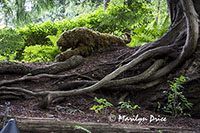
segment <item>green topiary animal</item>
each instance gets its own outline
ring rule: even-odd
[[[62,53],[56,56],[56,61],[64,61],[74,55],[88,56],[89,55],[93,52],[106,47],[115,46],[120,46],[118,45],[124,46],[129,43],[130,43],[131,39],[130,35],[127,33],[125,33],[127,39],[122,39],[116,36],[114,36],[110,34],[105,33],[101,33],[96,31],[91,30],[87,28],[86,28],[81,27],[70,30],[67,30],[61,34],[61,35],[57,41],[57,46],[59,46]]]

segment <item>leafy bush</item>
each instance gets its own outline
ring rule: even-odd
[[[181,77],[175,79],[175,82],[169,81],[170,83],[170,90],[164,92],[162,92],[168,96],[168,101],[164,107],[162,108],[164,112],[169,113],[174,116],[176,117],[179,116],[186,116],[186,115],[190,116],[190,114],[186,113],[185,112],[186,108],[187,109],[191,110],[192,106],[192,103],[190,103],[180,90],[182,89],[180,88],[183,88],[182,84],[188,80],[190,79],[188,78],[183,76],[179,76]],[[159,102],[159,107],[161,106]]]
[[[115,33],[121,32],[119,33],[132,30],[133,25],[134,26],[137,26],[137,23],[148,23],[146,17],[147,13],[150,17],[150,9],[146,7],[141,3],[135,1],[130,5],[128,6],[123,4],[112,2],[111,2],[106,10],[106,12],[104,12],[103,8],[99,8],[95,13],[91,13],[88,17],[87,16],[88,22],[86,26],[95,30],[97,30],[101,32],[112,33],[117,34]]]
[[[55,56],[59,53],[59,48],[56,46],[46,46],[36,45],[34,46],[30,46],[25,48],[24,53],[23,52],[24,57],[23,61],[28,62],[46,62],[53,61],[55,60]]]
[[[21,34],[19,35],[26,37],[24,38],[25,40],[25,46],[42,45],[50,45],[51,43],[48,38],[45,38],[49,35],[55,35],[57,33],[58,29],[55,24],[56,23],[52,22],[49,21],[41,24],[30,24],[24,27],[25,28],[19,28],[18,26],[17,31]]]
[[[23,46],[24,48],[24,40],[21,35],[20,35],[13,29],[8,29],[2,28],[4,29],[0,29],[0,53],[1,57],[0,55],[0,60],[4,60],[4,59],[8,60],[12,57],[9,57],[15,53],[15,51],[20,50]]]
[[[23,54],[24,54],[24,61],[29,62],[46,62],[53,61],[55,60],[55,56],[59,53],[60,53],[59,47],[56,44],[56,42],[62,32],[63,31],[58,31],[56,35],[50,35],[46,37],[49,38],[53,44],[54,45],[48,46],[45,45],[41,46],[43,45],[38,45],[26,47]]]
[[[8,58],[8,57],[1,55],[0,56],[0,61],[10,60]]]
[[[170,25],[169,19],[169,15],[166,15],[164,19],[159,21],[158,23],[156,20],[156,19],[151,23],[148,25],[142,25],[137,28],[133,30],[134,34],[132,37],[132,42],[128,45],[132,47],[139,45],[141,45],[145,43],[151,42],[161,37],[165,33],[166,33]]]

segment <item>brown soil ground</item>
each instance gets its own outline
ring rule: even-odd
[[[50,106],[46,110],[40,109],[37,105],[37,99],[30,99],[26,100],[22,99],[16,100],[10,100],[11,104],[9,112],[9,115],[13,116],[28,117],[51,118],[57,118],[61,120],[83,122],[108,123],[128,124],[146,126],[152,126],[173,127],[186,128],[186,129],[190,128],[195,130],[196,132],[200,132],[200,119],[195,118],[185,117],[176,118],[172,116],[164,114],[157,113],[147,110],[142,109],[137,109],[131,112],[124,110],[120,110],[116,104],[112,107],[106,109],[100,113],[96,113],[90,109],[92,106],[98,104],[94,101],[94,97],[100,98],[104,98],[111,102],[113,102],[112,96],[111,92],[96,91],[98,92],[77,96],[73,96],[59,99]],[[122,55],[124,55],[123,59],[124,58],[134,52],[136,50],[133,48],[118,48],[114,50],[115,52],[108,51],[103,54],[100,52],[85,59],[83,64],[72,70],[60,73],[58,74],[71,74],[75,72],[77,73],[81,73],[85,72],[90,71],[98,65],[111,62],[115,62]],[[59,79],[51,79],[43,78],[45,79],[30,81],[26,81],[14,84],[7,85],[9,86],[19,86],[30,90],[39,91],[44,90],[47,88],[51,88],[55,87],[55,83]],[[121,120],[117,119],[113,121],[110,121],[110,114],[114,114],[116,117],[125,115],[128,118],[135,118],[135,120],[131,122],[127,120]],[[0,80],[11,79],[23,76],[21,75],[9,74],[5,74],[0,76]],[[6,108],[5,104],[6,100],[0,100],[0,115],[4,115],[5,108]],[[44,65],[51,64],[53,63],[27,63],[26,65],[38,67]],[[104,74],[103,72],[98,75],[90,75],[93,79],[98,79]],[[150,123],[150,117],[153,117],[158,118],[156,122],[155,119]],[[143,121],[139,122],[139,118],[143,118]],[[61,82],[65,82],[62,79]],[[78,79],[79,77],[75,77]]]

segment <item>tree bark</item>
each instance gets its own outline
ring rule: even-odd
[[[157,14],[156,21],[158,22],[160,10],[160,0],[158,0],[157,10]]]
[[[110,1],[111,0],[104,0],[104,12],[106,10],[108,5]]]
[[[13,62],[6,61],[0,62],[0,74],[5,73],[10,73],[25,74],[29,74],[33,75],[45,73],[48,74],[53,74],[67,70],[71,69],[72,68],[77,66],[82,63],[83,59],[83,57],[79,56],[74,56],[64,62],[55,63],[44,67],[31,67],[24,65],[26,64]]]

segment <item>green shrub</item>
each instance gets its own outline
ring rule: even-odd
[[[8,29],[2,28],[4,29],[0,29],[0,56],[1,54],[0,60],[7,59],[5,60],[10,60],[12,54],[13,55],[15,52],[15,51],[19,50],[24,47],[24,40],[21,35],[17,34],[19,33],[17,32],[13,29]]]
[[[164,19],[159,21],[158,23],[155,18],[151,23],[147,25],[147,24],[139,26],[133,30],[134,34],[132,37],[132,41],[131,42],[128,46],[132,47],[141,45],[146,43],[151,42],[163,36],[167,31],[170,25],[169,16],[168,14]]]
[[[26,62],[46,62],[53,61],[55,60],[55,56],[59,53],[60,53],[59,47],[56,44],[56,42],[62,32],[63,31],[58,31],[56,35],[50,35],[46,37],[49,38],[53,44],[54,45],[49,46],[45,45],[38,45],[26,47],[23,54],[24,55],[24,59],[22,59]]]
[[[144,23],[147,17],[146,16],[148,13],[150,17],[150,9],[145,7],[144,6],[143,4],[135,1],[129,6],[125,5],[118,3],[119,4],[113,3],[111,2],[105,12],[104,11],[102,7],[97,10],[93,13],[89,14],[87,17],[88,22],[86,26],[95,30],[97,30],[101,32],[112,33],[119,35],[118,33],[119,33],[132,30],[132,27],[137,26],[137,23]]]
[[[44,46],[38,45],[34,45],[36,46],[30,46],[25,48],[24,53],[23,52],[24,57],[23,61],[28,62],[44,62],[55,61],[55,57],[59,52],[59,48],[56,46],[48,46],[42,45]]]
[[[177,117],[178,116],[186,116],[186,115],[190,116],[190,114],[186,113],[185,110],[187,109],[191,110],[192,106],[192,102],[191,104],[183,94],[183,92],[181,92],[182,87],[183,88],[182,84],[188,80],[190,79],[188,78],[183,76],[179,76],[181,77],[175,79],[175,82],[169,81],[170,83],[170,89],[167,91],[162,92],[168,96],[168,100],[165,106],[162,108],[164,112],[169,113],[173,116]],[[160,109],[160,102],[159,104],[158,103]]]
[[[17,28],[17,31],[21,34],[19,35],[26,37],[24,38],[25,40],[25,46],[42,45],[50,45],[51,43],[49,39],[45,37],[47,37],[49,35],[54,35],[56,34],[58,30],[54,22],[51,22],[50,21],[40,24],[30,24],[22,28]]]

